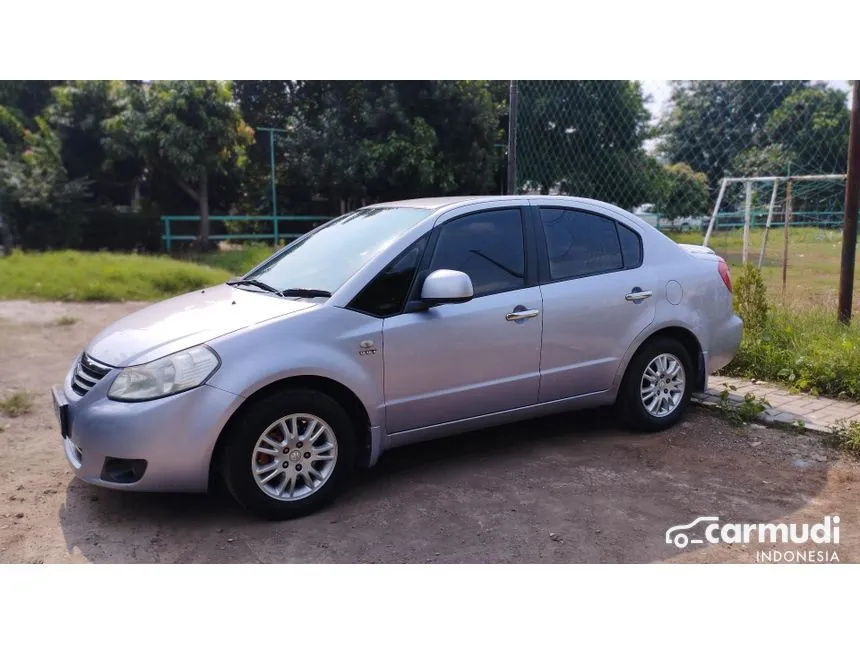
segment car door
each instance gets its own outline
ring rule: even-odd
[[[386,318],[383,323],[384,383],[387,429],[392,433],[454,421],[535,404],[538,398],[541,332],[541,296],[537,282],[535,253],[526,253],[527,235],[524,216],[520,208],[497,208],[463,215],[439,224],[434,229],[422,266],[421,277],[437,269],[451,269],[466,272],[473,282],[474,298],[468,302],[442,305]],[[420,296],[421,279],[415,281],[412,298]]]
[[[655,318],[656,276],[643,261],[642,239],[632,228],[608,214],[555,206],[540,206],[532,210],[537,222],[540,257],[539,267],[543,305],[543,334],[541,358],[541,379],[539,401],[544,402],[604,391],[611,387],[623,357],[634,340]]]

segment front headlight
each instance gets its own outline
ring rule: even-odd
[[[214,351],[205,346],[200,345],[142,365],[123,368],[110,387],[108,394],[109,399],[121,401],[141,401],[159,398],[191,389],[205,382],[218,367],[220,362]]]

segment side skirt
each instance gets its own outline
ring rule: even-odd
[[[615,401],[615,393],[609,390],[549,402],[541,403],[505,411],[403,431],[386,436],[384,450],[458,434],[482,428],[580,409],[611,404]]]

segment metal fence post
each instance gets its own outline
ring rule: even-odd
[[[169,217],[164,218],[165,232],[165,247],[168,254],[171,252],[171,238],[170,221]]]
[[[748,260],[749,240],[750,236],[751,216],[751,182],[747,181],[745,184],[745,204],[744,219],[743,236],[742,259],[742,264],[747,264]]]
[[[508,138],[507,179],[507,193],[511,195],[517,194],[516,180],[517,170],[516,123],[517,125],[517,81],[512,80],[510,83],[509,106]]]
[[[272,202],[273,229],[274,245],[276,248],[278,244],[278,231],[277,208],[276,180],[275,171],[274,138],[274,130],[269,130],[270,163],[271,167],[271,180]]]
[[[272,216],[273,236],[274,246],[278,247],[279,231],[277,215],[277,203],[276,180],[275,161],[274,138],[275,132],[284,133],[289,132],[285,129],[262,127],[258,127],[257,130],[269,132],[270,161],[272,204]]]
[[[784,250],[783,259],[782,282],[782,290],[783,306],[785,303],[787,276],[787,271],[789,244],[789,237],[792,212],[792,179],[789,178],[786,185],[786,198],[784,220]]]
[[[849,130],[848,165],[845,191],[844,220],[838,306],[839,306],[838,318],[841,323],[846,325],[850,323],[852,312],[853,288],[856,253],[858,208],[860,208],[860,81],[854,79],[852,91],[852,111]]]

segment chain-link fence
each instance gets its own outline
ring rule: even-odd
[[[708,217],[714,207],[723,177],[753,177],[845,174],[850,114],[847,83],[815,81],[673,81],[662,83],[664,101],[648,96],[655,82],[617,81],[516,81],[516,192],[574,194],[611,202],[627,209],[660,216],[664,223]],[[824,184],[814,189],[816,209],[821,208],[821,220],[832,220],[830,212],[842,208],[838,185],[831,193]],[[733,209],[737,201],[730,190],[724,208]]]
[[[779,293],[785,274],[790,297],[807,298],[812,273],[819,282],[815,305],[833,304],[838,280],[850,117],[850,84],[840,81],[519,81],[511,84],[516,138],[515,193],[571,194],[610,202],[638,214],[650,223],[686,242],[702,243],[707,234],[707,243],[736,266],[745,259],[763,265],[769,285]]]

